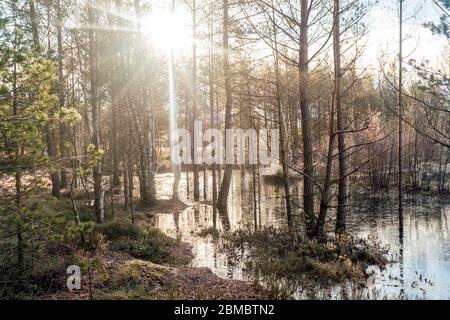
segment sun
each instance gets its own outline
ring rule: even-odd
[[[190,31],[189,19],[190,19],[189,15],[184,11],[178,10],[174,12],[162,11],[162,10],[143,17],[141,25],[142,25],[143,31],[147,36],[148,41],[153,45],[162,49],[169,50],[173,50],[177,52],[187,48],[192,44],[192,34]]]

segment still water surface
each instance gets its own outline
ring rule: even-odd
[[[378,242],[389,249],[389,259],[391,263],[383,270],[374,269],[376,275],[370,285],[371,289],[375,288],[380,293],[375,297],[383,297],[417,299],[450,299],[450,233],[449,229],[450,199],[415,194],[406,196],[404,208],[403,228],[401,228],[395,196],[387,194],[372,196],[362,193],[351,196],[348,218],[348,231],[356,236]],[[243,262],[230,257],[209,237],[203,238],[196,235],[201,230],[216,225],[217,229],[233,231],[246,226],[254,226],[255,222],[259,226],[283,226],[286,222],[282,187],[267,183],[262,178],[254,181],[261,186],[253,191],[253,178],[251,173],[234,172],[229,200],[228,216],[214,219],[211,206],[208,202],[195,205],[181,213],[171,214],[157,214],[155,225],[164,232],[172,236],[177,236],[192,244],[194,256],[192,266],[209,268],[219,277],[242,280],[251,280],[250,275],[246,274]],[[164,198],[171,198],[172,176],[167,174],[157,176],[158,195]],[[180,198],[191,205],[192,201],[186,190],[186,177],[183,173]],[[299,194],[300,186],[293,185],[293,194]],[[255,209],[255,196],[257,200]]]

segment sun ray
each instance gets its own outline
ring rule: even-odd
[[[190,32],[189,20],[189,16],[186,12],[179,10],[172,13],[164,10],[157,10],[151,14],[143,17],[141,20],[142,32],[147,35],[150,42],[159,48],[168,50],[172,49],[176,52],[181,50],[190,46],[192,42],[192,36]]]

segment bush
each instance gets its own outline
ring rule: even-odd
[[[150,261],[157,264],[173,262],[173,258],[171,254],[173,250],[177,245],[177,241],[165,235],[157,229],[151,229],[135,239],[127,238],[122,238],[111,244],[112,249],[129,253],[132,256],[136,258]]]
[[[73,258],[72,251],[66,248],[62,249],[62,245],[58,248],[52,243],[40,250],[34,252],[26,251],[25,258],[25,265],[22,269],[18,264],[16,254],[16,243],[0,243],[0,299],[15,299],[32,298],[35,296],[43,295],[63,290],[66,277],[66,267],[74,262]]]
[[[229,250],[241,252],[247,251],[250,259],[247,263],[248,271],[266,279],[285,280],[289,283],[296,283],[301,287],[314,285],[319,286],[335,285],[345,281],[363,281],[367,277],[365,271],[369,265],[377,265],[382,266],[387,262],[380,249],[361,240],[348,237],[341,239],[330,239],[328,243],[323,243],[303,237],[299,232],[294,230],[273,228],[269,227],[258,231],[246,230],[241,230],[227,236],[229,243]]]
[[[137,240],[142,236],[142,232],[139,227],[132,223],[127,221],[118,221],[116,220],[111,222],[106,223],[97,227],[99,232],[103,234],[106,240],[111,241],[116,241],[122,239],[126,239]]]

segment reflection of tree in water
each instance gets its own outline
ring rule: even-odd
[[[198,225],[200,222],[200,209],[198,205],[194,206],[194,220],[196,225]]]
[[[174,212],[173,214],[175,227],[176,231],[176,236],[179,237],[180,235],[180,213],[178,212]]]

